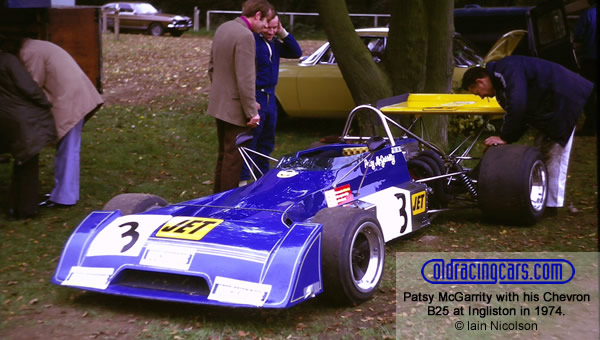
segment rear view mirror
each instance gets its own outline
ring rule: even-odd
[[[235,145],[239,147],[240,146],[250,141],[254,138],[253,134],[250,132],[244,132],[237,135]]]

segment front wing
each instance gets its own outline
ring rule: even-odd
[[[297,223],[292,225],[270,251],[260,251],[241,247],[190,240],[175,240],[155,237],[158,229],[177,216],[144,214],[122,216],[117,211],[98,211],[92,213],[79,225],[66,244],[52,280],[55,284],[104,293],[150,299],[226,306],[278,308],[290,307],[323,292],[321,273],[321,224]]]

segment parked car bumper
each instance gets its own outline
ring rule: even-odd
[[[171,30],[176,30],[185,31],[189,30],[192,26],[193,25],[191,21],[190,22],[184,23],[178,22],[180,23],[172,23],[166,26]]]

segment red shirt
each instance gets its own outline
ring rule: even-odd
[[[249,28],[252,32],[252,28],[251,25],[247,19],[246,17],[242,16],[241,15],[241,19],[247,24],[248,30]]]

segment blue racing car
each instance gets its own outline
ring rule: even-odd
[[[94,211],[81,222],[67,242],[52,280],[55,284],[104,293],[143,298],[225,306],[287,308],[324,292],[331,300],[358,305],[375,294],[383,273],[386,242],[427,226],[434,215],[452,208],[453,201],[468,201],[475,206],[482,205],[473,194],[483,172],[464,168],[456,159],[437,150],[425,150],[430,144],[387,117],[378,108],[362,105],[351,112],[341,137],[337,143],[318,146],[283,157],[274,168],[249,185],[218,194],[170,205],[157,196],[145,194],[122,194],[109,201],[103,211]],[[530,180],[536,176],[545,176],[545,169],[537,163],[528,167],[528,185],[518,184],[517,193],[526,198],[523,213],[529,212],[535,219],[542,211],[538,195],[545,199],[545,184]],[[381,133],[368,137],[351,135],[355,118],[360,113],[377,119]],[[398,128],[404,135],[393,137],[390,126]]]

